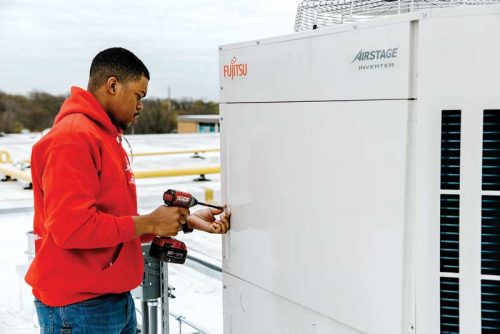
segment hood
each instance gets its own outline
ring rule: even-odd
[[[77,113],[85,115],[90,118],[108,133],[114,136],[120,135],[122,131],[113,124],[109,116],[95,97],[89,92],[79,87],[71,87],[71,95],[65,101],[61,107],[60,111],[55,118],[54,125],[61,121],[66,116]]]

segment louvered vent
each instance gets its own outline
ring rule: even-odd
[[[482,185],[482,190],[500,190],[500,110],[484,110],[483,121],[483,154]]]
[[[500,196],[483,196],[482,199],[481,234],[481,273],[484,275],[500,275]]]
[[[455,273],[459,272],[459,195],[441,195],[440,222],[440,268],[441,272]]]
[[[481,301],[482,329],[481,334],[496,334],[500,333],[500,282],[491,280],[481,280]]]
[[[459,282],[458,278],[454,278],[442,277],[440,283],[440,295],[441,325],[441,333],[448,334],[452,334],[459,333]]]
[[[460,143],[461,121],[461,110],[442,110],[441,143],[441,189],[459,190],[460,186]]]

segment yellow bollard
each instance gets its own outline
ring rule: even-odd
[[[10,157],[10,155],[8,151],[0,151],[0,163],[12,163],[12,161]]]
[[[205,202],[209,203],[214,201],[214,193],[213,189],[209,188],[205,188]]]

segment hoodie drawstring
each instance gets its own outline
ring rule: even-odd
[[[130,158],[131,156],[130,165],[134,164],[133,163],[134,159],[132,147],[127,139],[123,134],[121,137],[120,135],[120,139],[122,136],[123,138],[127,144],[129,148],[130,152]]]

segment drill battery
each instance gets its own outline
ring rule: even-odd
[[[173,238],[167,237],[158,237],[158,236],[153,239],[150,250],[150,255],[161,260],[165,262],[182,264],[185,262],[187,255],[187,250],[186,246],[183,242]]]

